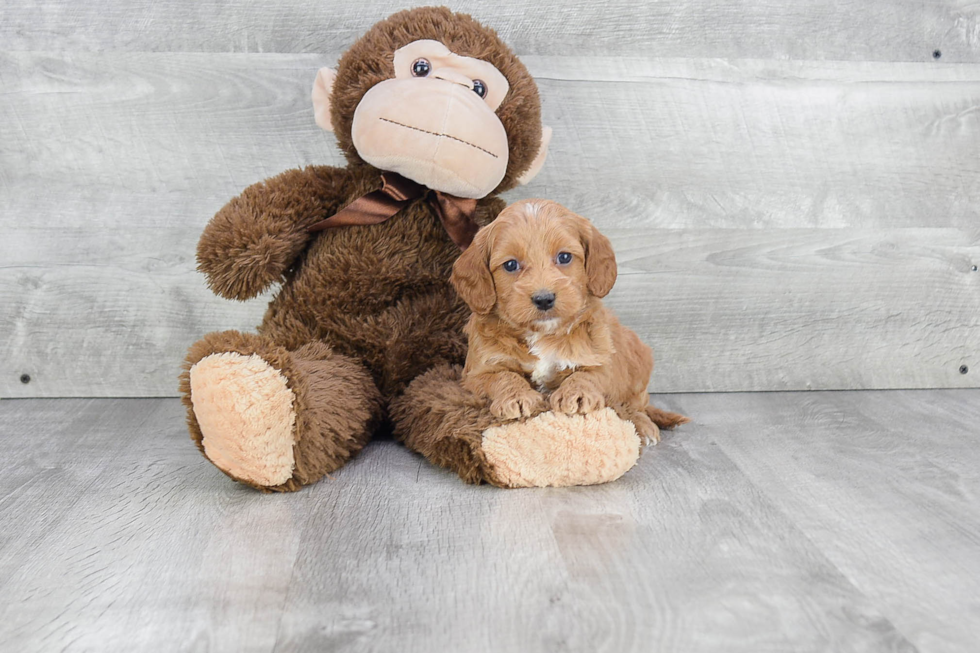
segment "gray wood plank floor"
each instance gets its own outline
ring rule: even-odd
[[[637,466],[616,484],[589,488],[508,491],[466,485],[392,442],[376,442],[334,477],[294,495],[263,495],[233,483],[207,464],[186,439],[179,402],[173,399],[41,399],[0,401],[0,650],[428,651],[975,651],[980,621],[980,390],[684,394],[657,397],[658,404],[693,415],[694,421],[646,452]]]

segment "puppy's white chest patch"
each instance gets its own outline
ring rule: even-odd
[[[539,390],[545,387],[559,372],[576,368],[579,363],[562,358],[557,352],[540,348],[534,342],[529,342],[529,352],[537,359],[530,371],[530,380]]]

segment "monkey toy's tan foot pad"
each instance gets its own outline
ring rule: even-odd
[[[268,487],[281,485],[292,477],[294,468],[294,429],[296,418],[293,395],[284,376],[258,355],[226,352],[208,355],[190,368],[190,387],[194,413],[203,435],[202,444],[205,455],[215,465],[232,477],[257,486]]]
[[[264,491],[295,491],[336,470],[364,447],[374,430],[382,410],[380,394],[366,368],[358,361],[336,353],[324,342],[310,342],[290,352],[264,335],[225,331],[208,334],[189,349],[180,378],[180,388],[191,439],[208,460],[233,479]]]
[[[607,408],[587,415],[570,415],[547,412],[523,422],[513,422],[491,427],[484,432],[482,442],[485,457],[494,470],[498,480],[508,487],[530,487],[590,485],[615,481],[635,465],[640,453],[640,440],[633,424],[619,418],[614,410]]]
[[[500,423],[491,416],[486,403],[463,389],[460,384],[461,369],[447,366],[435,368],[413,381],[403,395],[392,403],[390,412],[395,425],[395,433],[409,448],[422,454],[433,463],[453,470],[465,481],[472,483],[485,482],[502,487],[562,486],[598,484],[618,479],[636,463],[641,449],[640,438],[631,422],[620,419],[611,408],[586,415],[566,415],[547,412],[522,422]]]

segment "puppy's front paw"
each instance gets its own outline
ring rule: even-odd
[[[545,410],[546,406],[543,396],[538,392],[529,389],[525,392],[517,393],[493,400],[490,405],[490,413],[499,420],[512,420],[524,417],[531,417]]]
[[[585,383],[566,382],[551,395],[550,401],[552,410],[566,414],[587,413],[598,411],[605,407],[605,401],[603,395]]]

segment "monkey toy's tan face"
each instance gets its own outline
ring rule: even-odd
[[[414,42],[396,51],[394,57],[395,77],[372,87],[359,103],[353,119],[352,138],[359,155],[371,165],[405,175],[424,185],[461,197],[478,198],[485,196],[497,186],[505,174],[508,160],[508,141],[504,127],[494,112],[508,91],[509,85],[501,73],[487,62],[454,54],[438,41],[423,40]]]
[[[394,76],[370,87],[357,104],[351,127],[351,138],[358,155],[367,163],[382,170],[394,171],[427,187],[460,197],[477,199],[489,195],[506,175],[509,158],[508,135],[496,112],[509,92],[509,83],[503,74],[487,61],[454,53],[439,41],[424,39],[412,42],[396,50],[393,57]],[[313,93],[317,122],[322,128],[330,129],[329,99],[333,81],[333,71],[324,68],[319,74]],[[550,130],[545,127],[538,157],[520,181],[525,184],[537,171],[546,156]]]

